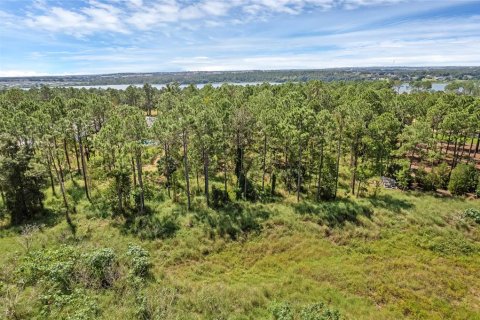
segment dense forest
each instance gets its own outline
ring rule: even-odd
[[[469,205],[457,195],[472,198],[480,195],[480,101],[477,88],[458,81],[448,86],[449,92],[432,92],[420,89],[408,94],[397,94],[391,82],[310,82],[238,86],[225,84],[217,88],[209,85],[199,89],[192,85],[182,89],[176,82],[158,90],[147,83],[141,88],[130,86],[125,90],[56,88],[8,89],[0,92],[0,178],[2,233],[19,232],[26,251],[2,272],[0,292],[7,317],[14,319],[31,316],[41,310],[41,317],[87,319],[106,315],[98,304],[119,306],[116,316],[146,319],[186,318],[179,310],[208,319],[226,319],[228,314],[250,312],[250,318],[298,319],[323,319],[337,319],[355,314],[337,299],[310,304],[311,299],[302,299],[298,305],[280,301],[268,306],[269,294],[249,293],[263,296],[234,310],[222,305],[222,295],[199,298],[184,283],[153,285],[175,275],[159,270],[173,264],[179,268],[191,259],[199,262],[205,257],[264,233],[265,228],[279,228],[287,222],[271,217],[287,203],[304,215],[313,214],[322,207],[329,212],[314,222],[330,228],[321,232],[332,238],[345,222],[359,226],[358,216],[373,216],[382,191],[408,195],[413,191],[419,197],[444,197],[460,209]],[[129,241],[160,241],[150,251],[165,250],[152,264],[149,252],[138,245],[129,244],[123,256],[110,248],[91,247],[78,249],[83,238],[104,223],[115,225]],[[29,241],[41,233],[39,223],[54,226],[61,223],[68,227],[59,241],[31,250]],[[472,240],[460,246],[468,254],[478,253],[478,227],[466,222]],[[170,254],[180,247],[194,251],[197,245],[188,242],[193,233],[205,245],[196,259],[185,252],[174,258]],[[466,309],[438,310],[440,316],[462,312],[466,319],[480,309],[467,305]],[[479,223],[480,211],[472,208],[465,214]],[[357,306],[365,318],[371,317],[364,305]],[[422,314],[423,307],[412,305],[408,310]],[[296,225],[289,230],[311,230],[307,226]],[[419,315],[403,308],[403,317]],[[389,200],[402,211],[402,200]],[[385,318],[399,316],[393,308]],[[129,313],[122,304],[138,307]],[[384,190],[385,186],[398,187],[399,191]],[[226,296],[232,288],[219,288]],[[160,287],[162,302],[154,293]],[[361,203],[368,200],[372,208]],[[328,297],[325,292],[315,296]],[[356,236],[368,239],[368,234]]]

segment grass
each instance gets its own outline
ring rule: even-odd
[[[119,253],[125,252],[129,243],[137,243],[149,251],[153,265],[151,278],[142,291],[147,305],[164,319],[272,319],[270,308],[274,302],[288,302],[296,311],[308,304],[321,301],[338,310],[346,319],[480,319],[480,226],[462,216],[466,208],[480,208],[479,201],[460,198],[441,198],[431,194],[383,190],[377,197],[358,199],[346,196],[334,202],[315,203],[307,200],[297,205],[293,195],[277,202],[262,204],[239,203],[235,207],[217,211],[206,208],[200,196],[193,199],[195,210],[187,213],[183,204],[175,204],[170,201],[151,200],[148,204],[156,216],[175,215],[179,228],[175,235],[166,239],[144,240],[123,230],[124,223],[121,219],[101,218],[96,209],[83,198],[80,181],[78,186],[69,185],[71,196],[77,203],[77,213],[71,216],[77,228],[76,238],[72,237],[61,211],[55,209],[60,201],[47,192],[47,206],[52,210],[49,216],[35,222],[45,224],[34,238],[32,251],[65,243],[72,245],[81,253],[94,248],[110,247]],[[11,275],[25,251],[19,229],[4,227],[0,231],[0,300],[5,307],[14,298],[6,292],[15,287]],[[89,291],[98,303],[104,319],[133,318],[138,302],[133,295],[121,290]],[[39,287],[30,287],[19,291],[14,304],[19,313],[27,316],[38,315],[38,310],[30,302],[41,293]],[[233,240],[229,233],[221,234],[222,226],[233,226],[250,216],[259,228],[240,228]]]

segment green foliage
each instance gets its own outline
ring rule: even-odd
[[[33,148],[28,144],[24,142],[14,142],[13,138],[3,134],[0,137],[0,188],[5,201],[5,209],[10,215],[12,224],[17,225],[22,223],[31,218],[43,209],[43,202],[44,196],[40,189],[44,184],[43,173],[35,166],[34,152]]]
[[[440,181],[439,176],[434,171],[428,172],[426,172],[424,168],[419,168],[416,173],[415,176],[415,180],[420,188],[424,191],[435,191],[437,187],[437,186],[441,184]]]
[[[322,173],[320,189],[320,199],[325,200],[330,200],[335,197],[336,181],[336,163],[334,157],[330,155],[325,155]]]
[[[271,310],[272,315],[274,320],[293,320],[294,318],[294,313],[290,304],[289,304],[285,302],[281,303],[276,303],[272,305]]]
[[[340,320],[341,318],[340,313],[336,310],[328,308],[324,303],[320,302],[305,307],[301,310],[300,315],[300,320]]]
[[[18,285],[29,287],[38,287],[42,293],[31,303],[39,305],[42,317],[56,319],[92,319],[100,316],[101,310],[92,290],[111,290],[116,282],[121,281],[121,263],[128,270],[128,274],[141,281],[148,275],[151,265],[147,251],[137,245],[130,245],[123,258],[119,259],[112,248],[101,248],[82,253],[78,247],[64,245],[56,248],[32,251],[21,258],[15,275]],[[137,289],[135,280],[132,284],[132,288]]]
[[[449,179],[450,173],[450,168],[447,163],[444,162],[439,165],[433,169],[433,171],[435,175],[435,179],[436,183],[435,187],[439,189],[446,189],[448,186]]]
[[[396,182],[398,187],[403,190],[406,190],[410,188],[413,181],[412,173],[408,165],[404,164],[400,170],[396,173]]]
[[[218,188],[214,185],[213,184],[211,195],[212,207],[217,209],[223,207],[230,202],[229,193],[224,190]]]
[[[276,302],[271,307],[271,313],[274,320],[291,320],[295,319],[306,320],[338,320],[342,319],[338,310],[332,309],[328,307],[322,302],[311,304],[303,307],[300,311],[297,318],[296,313],[289,303],[284,302],[280,303]]]
[[[111,286],[118,276],[117,272],[117,259],[115,254],[113,250],[109,248],[103,248],[86,255],[83,259],[85,260],[88,273],[90,278],[95,281],[95,286],[100,287],[106,288]]]
[[[477,172],[474,166],[462,164],[460,164],[453,169],[451,175],[450,180],[448,185],[448,189],[452,194],[457,195],[462,195],[468,192],[474,192],[477,182]]]
[[[124,225],[124,230],[131,233],[136,235],[142,239],[150,239],[150,240],[159,238],[164,239],[174,236],[179,228],[178,222],[175,216],[171,215],[167,215],[160,217],[150,214],[145,214],[147,215],[135,216],[128,220],[125,226]]]
[[[480,174],[478,175],[479,177],[477,182],[477,186],[475,192],[477,198],[480,198]]]
[[[480,246],[467,239],[462,235],[455,232],[443,232],[433,229],[426,229],[416,241],[418,246],[442,255],[450,255],[454,256],[461,255],[471,255],[480,252]]]
[[[144,278],[148,276],[150,272],[150,268],[152,267],[150,260],[148,251],[137,245],[130,244],[126,253],[126,257],[128,258],[128,264],[130,268],[130,274],[136,277],[140,278]]]
[[[478,210],[474,208],[469,208],[464,211],[464,216],[468,218],[473,220],[474,221],[478,224],[480,224],[480,210]]]

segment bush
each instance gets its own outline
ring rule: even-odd
[[[336,160],[334,157],[325,155],[324,159],[324,163],[322,171],[322,177],[320,189],[320,198],[323,200],[330,200],[335,197],[336,181]]]
[[[436,183],[435,187],[438,189],[446,189],[448,186],[449,179],[450,169],[447,163],[444,162],[440,164],[440,165],[433,169],[434,174],[435,172],[436,178]]]
[[[289,304],[285,302],[281,303],[275,303],[271,308],[271,312],[274,320],[293,320],[294,318],[294,314]]]
[[[396,177],[397,186],[402,190],[406,190],[410,188],[413,180],[412,176],[411,171],[408,166],[405,166],[397,172]]]
[[[450,180],[448,185],[448,189],[452,194],[457,195],[463,195],[469,192],[474,192],[477,182],[477,172],[474,166],[464,164],[460,164],[455,168],[453,169],[451,175]]]
[[[477,223],[478,224],[480,224],[480,211],[476,209],[472,208],[471,208],[464,210],[464,216],[471,219]]]
[[[437,174],[434,172],[428,172],[423,168],[419,168],[416,173],[415,180],[420,188],[424,191],[434,191],[436,190],[436,186],[439,185],[438,178]]]
[[[475,193],[477,198],[480,198],[480,176],[479,174],[479,178],[477,182],[477,185]]]
[[[301,320],[337,320],[341,319],[340,314],[337,310],[333,310],[328,308],[324,303],[320,302],[305,307],[301,310],[300,317]]]
[[[214,184],[212,187],[211,197],[212,201],[212,207],[215,208],[220,208],[224,206],[231,201],[230,200],[230,199],[227,191],[226,193],[225,190],[218,189]]]
[[[258,199],[258,195],[256,190],[255,187],[251,181],[242,174],[240,176],[239,182],[236,189],[235,190],[236,198],[237,200],[244,199],[250,201],[255,201]]]
[[[152,265],[149,258],[149,254],[146,250],[139,246],[130,244],[128,248],[126,255],[129,260],[130,274],[140,278],[145,278],[149,273]]]
[[[164,216],[160,218],[154,216],[146,215],[134,217],[132,221],[125,225],[125,231],[130,232],[136,235],[142,239],[158,239],[156,238],[164,239],[169,238],[175,235],[179,228],[176,218],[170,215]]]
[[[86,263],[87,269],[89,273],[89,277],[96,287],[101,287],[106,288],[111,286],[116,278],[116,256],[113,250],[109,248],[104,248],[93,252],[84,256]]]
[[[291,320],[295,319],[306,320],[341,320],[341,314],[336,310],[328,308],[325,304],[321,302],[305,306],[301,310],[299,316],[293,310],[291,306],[288,303],[284,302],[282,303],[275,303],[271,308],[271,312],[274,320]]]

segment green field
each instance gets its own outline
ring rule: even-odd
[[[18,319],[37,318],[92,318],[91,313],[81,311],[93,303],[97,311],[94,318],[111,319],[127,319],[137,317],[141,309],[147,309],[143,318],[172,319],[272,319],[275,306],[288,304],[292,312],[299,314],[301,309],[312,303],[322,302],[348,319],[480,319],[480,227],[462,213],[468,208],[480,208],[479,201],[460,198],[442,198],[433,194],[382,190],[377,196],[360,199],[344,197],[336,201],[317,204],[307,201],[297,204],[293,196],[270,203],[238,203],[231,221],[218,220],[222,213],[207,208],[198,197],[194,199],[194,211],[186,212],[181,204],[149,200],[155,216],[176,215],[180,227],[172,237],[156,240],[142,240],[137,236],[125,232],[121,219],[101,218],[85,199],[80,199],[72,219],[77,228],[75,237],[61,214],[36,223],[45,225],[32,235],[28,249],[19,229],[5,227],[0,231],[1,297],[2,314]],[[40,281],[30,286],[17,272],[27,252],[46,252],[64,245],[71,248],[76,256],[102,248],[112,248],[117,257],[123,257],[130,243],[136,243],[148,251],[152,265],[149,276],[139,285],[131,285],[125,273],[109,288],[94,288],[75,283],[72,288],[81,288],[88,298],[67,300],[59,307],[52,305],[45,314],[44,296],[49,287]],[[228,225],[240,217],[251,217],[260,227],[238,229],[233,240],[228,234]],[[55,201],[50,194],[45,205],[52,206]],[[214,228],[207,218],[219,222]]]

